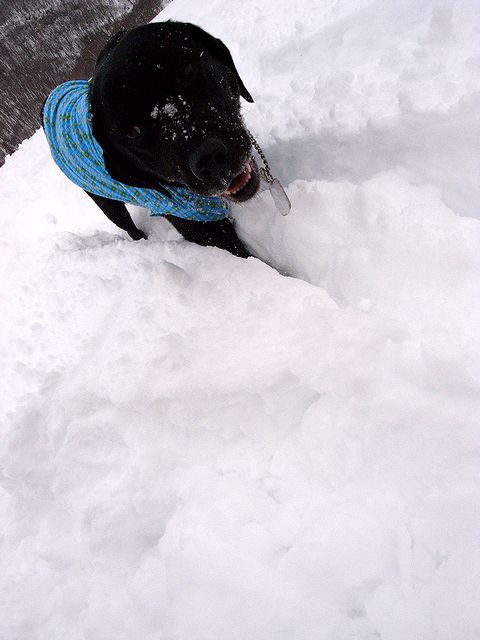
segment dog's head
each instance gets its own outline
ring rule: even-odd
[[[251,142],[240,115],[240,97],[253,102],[236,69],[228,48],[220,41],[196,26],[188,23],[165,22],[146,25],[116,34],[107,44],[97,59],[90,96],[91,102],[93,134],[103,149],[106,168],[114,179],[133,186],[157,188],[159,182],[180,184],[201,195],[223,195],[237,201],[246,201],[257,192],[259,184],[258,168],[251,156]]]

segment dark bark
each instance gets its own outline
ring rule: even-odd
[[[0,166],[4,161],[5,155],[11,154],[18,146],[20,142],[33,134],[40,125],[40,110],[45,98],[54,87],[64,81],[72,79],[85,79],[91,76],[96,56],[108,38],[118,30],[149,22],[171,0],[39,0],[11,0],[0,3]]]

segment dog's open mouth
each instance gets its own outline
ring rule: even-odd
[[[240,191],[250,182],[252,174],[252,170],[251,166],[249,162],[241,173],[234,178],[225,192],[225,195],[232,195],[236,194]]]
[[[249,199],[257,192],[259,185],[258,169],[254,160],[250,159],[244,168],[242,172],[233,179],[228,187],[222,194],[224,196],[236,201],[243,201]]]

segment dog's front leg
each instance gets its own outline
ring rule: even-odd
[[[226,219],[210,222],[203,222],[188,220],[171,215],[164,216],[181,234],[185,239],[203,246],[214,246],[228,251],[236,256],[246,258],[251,255],[245,247],[238,237],[230,220]]]
[[[134,223],[123,202],[109,199],[87,192],[86,192],[94,201],[111,221],[120,228],[128,233],[130,237],[134,240],[146,239],[147,237],[145,233],[137,228]]]

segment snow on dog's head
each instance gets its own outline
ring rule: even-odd
[[[254,102],[237,71],[229,51],[224,44],[195,25],[176,22],[167,22],[146,25],[115,35],[99,55],[92,83],[91,100],[94,135],[103,148],[106,167],[112,175],[124,182],[138,186],[148,186],[157,182],[171,182],[183,185],[202,195],[223,195],[233,200],[244,201],[256,194],[259,184],[258,170],[251,156],[251,142],[240,113],[240,98]]]

